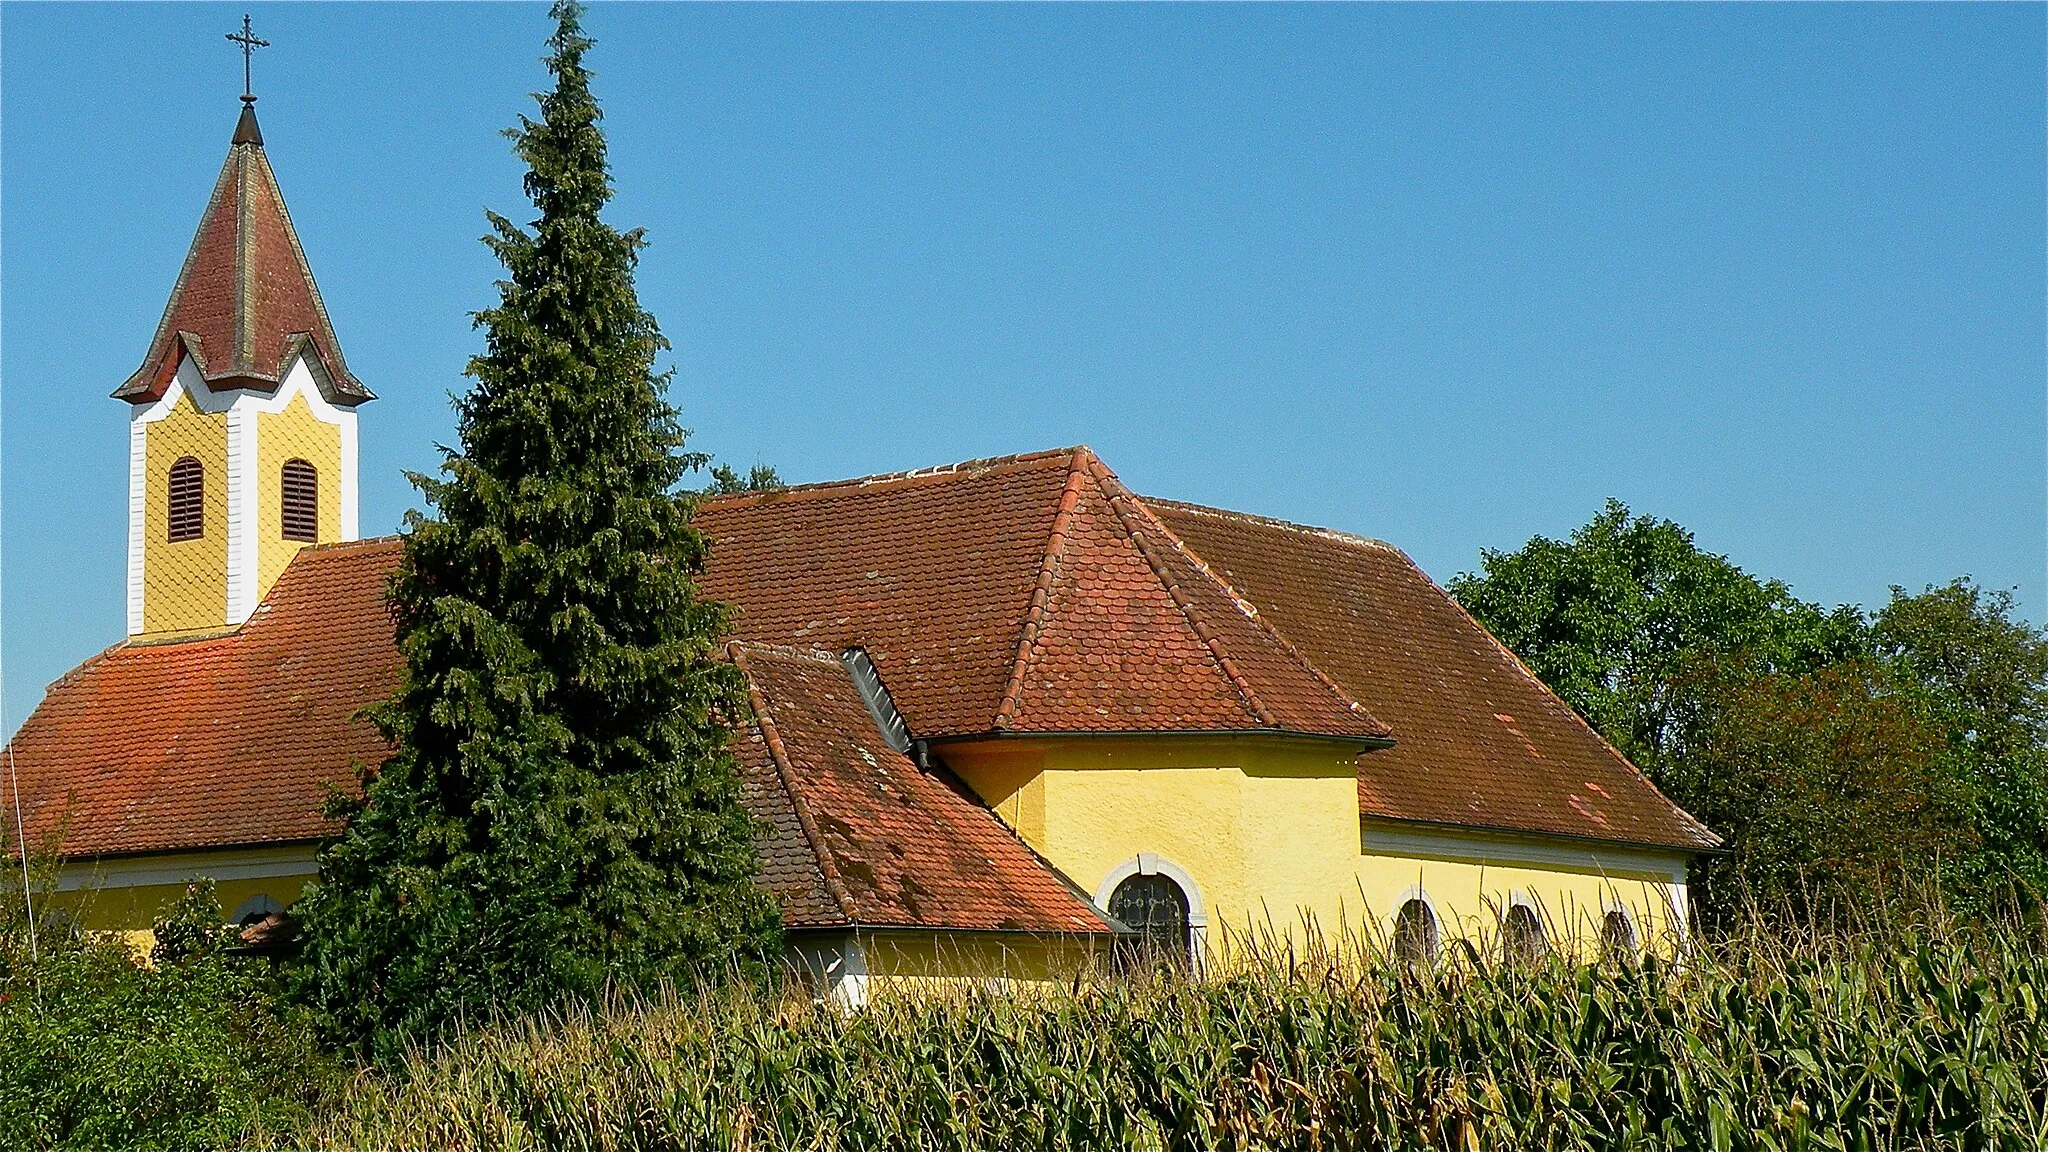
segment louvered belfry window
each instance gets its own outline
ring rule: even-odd
[[[168,480],[169,513],[168,540],[174,542],[203,538],[204,532],[204,472],[202,464],[194,457],[182,457],[172,465]]]
[[[282,536],[285,540],[311,542],[317,541],[318,513],[318,482],[316,469],[305,460],[293,459],[283,464],[281,472],[281,506]]]

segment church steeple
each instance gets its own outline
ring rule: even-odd
[[[136,371],[113,395],[141,404],[158,399],[183,358],[194,360],[202,376],[214,387],[275,389],[292,357],[303,349],[318,361],[321,388],[331,402],[351,406],[375,397],[347,368],[266,155],[253,104],[245,102],[227,156],[148,353]]]
[[[356,537],[356,406],[375,397],[348,369],[266,155],[252,97],[246,93],[229,151],[143,363],[112,395],[130,403],[129,633],[182,633],[232,627],[246,619],[300,546]]]

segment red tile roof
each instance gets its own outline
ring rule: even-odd
[[[1176,540],[1089,450],[1078,448],[710,501],[696,519],[714,543],[704,593],[738,606],[740,638],[837,650],[858,646],[869,652],[912,730],[922,738],[1085,731],[1287,731],[1371,742],[1387,737],[1387,728],[1305,660],[1238,595]]]
[[[1146,498],[1161,520],[1258,604],[1264,617],[1393,727],[1396,746],[1360,757],[1360,811],[1369,815],[1466,827],[1486,827],[1691,849],[1714,848],[1719,838],[1672,803],[1401,552],[1391,545],[1350,535],[1204,507]]]
[[[747,794],[761,825],[760,852],[764,881],[779,896],[789,926],[908,926],[1043,933],[1103,933],[1111,930],[1098,911],[941,767],[926,771],[885,742],[846,668],[835,654],[780,646],[734,644],[729,651],[747,676],[756,722],[735,743],[746,772]]]
[[[147,355],[138,369],[113,395],[139,404],[162,397],[183,358],[189,356],[211,387],[275,390],[294,353],[303,347],[319,366],[330,401],[352,405],[375,397],[348,369],[253,123],[253,112],[245,109],[243,130],[237,132]]]
[[[397,539],[304,548],[243,628],[229,634],[181,642],[116,644],[57,681],[11,742],[32,845],[62,828],[64,855],[83,856],[310,839],[328,831],[320,810],[328,785],[352,786],[354,763],[382,763],[390,748],[357,710],[392,693],[400,662],[382,597],[385,576],[398,559]]]
[[[1087,731],[1273,730],[1330,736],[1366,747],[1390,728],[1397,745],[1360,757],[1360,799],[1366,815],[1691,849],[1714,845],[1714,836],[1667,801],[1394,548],[1355,537],[1131,495],[1085,448],[707,501],[697,518],[714,543],[703,591],[738,606],[738,641],[826,652],[865,648],[918,738]],[[47,834],[69,816],[63,851],[78,856],[306,839],[321,835],[325,787],[351,783],[351,763],[383,756],[383,743],[355,710],[392,692],[399,666],[380,592],[400,547],[391,539],[303,550],[250,622],[232,635],[176,643],[116,645],[57,682],[13,742],[32,835]],[[789,763],[843,779],[878,736],[841,684],[793,655],[748,657],[771,720],[785,732]],[[841,807],[846,792],[777,792],[756,772],[748,801],[784,844],[803,831],[801,809],[850,811],[849,830],[819,859],[769,855],[767,877],[802,917],[852,916],[827,873],[871,848],[935,843],[867,822],[883,811]],[[889,881],[887,858],[854,908],[909,909],[906,882]],[[918,885],[969,874],[941,856],[903,865]],[[950,808],[923,807],[915,817],[951,829]]]

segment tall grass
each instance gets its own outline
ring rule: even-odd
[[[276,1134],[278,1145],[439,1149],[1373,1149],[2030,1150],[2048,1147],[2048,941],[2038,920],[1969,924],[1937,916],[1880,927],[1752,930],[1693,950],[1678,964],[1485,963],[1477,950],[1449,949],[1445,962],[1420,973],[1391,960],[1277,952],[1226,977],[1092,978],[1039,994],[886,998],[858,1013],[734,992],[679,995],[482,1029],[412,1061],[403,1078],[364,1078],[343,1108],[307,1130]]]

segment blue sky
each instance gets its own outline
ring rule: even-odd
[[[803,482],[1088,442],[1136,489],[1366,533],[1399,543],[1439,580],[1476,566],[1479,550],[1570,530],[1610,495],[1693,528],[1702,544],[1817,601],[1861,603],[1968,572],[2044,618],[2044,8],[2035,6],[599,6],[588,19],[619,193],[611,218],[649,232],[639,288],[675,345],[676,393],[699,448]],[[7,726],[19,723],[49,680],[122,635],[126,418],[109,391],[139,363],[229,142],[240,84],[236,6],[8,4],[0,15],[0,342]],[[518,166],[498,131],[531,106],[547,22],[537,5],[258,5],[257,87],[268,149],[352,368],[383,397],[362,411],[364,532],[390,532],[415,499],[400,471],[433,467],[497,268],[479,243],[486,205],[524,220]]]

